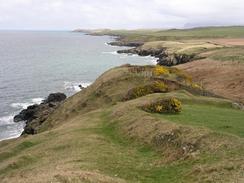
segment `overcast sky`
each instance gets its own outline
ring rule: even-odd
[[[115,29],[124,28],[132,29],[139,28],[178,28],[213,25],[244,25],[244,0],[0,0],[0,29],[32,29],[41,30],[45,29],[62,30],[68,30],[78,28],[111,28]]]

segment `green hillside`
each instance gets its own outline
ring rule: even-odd
[[[163,183],[184,182],[188,183],[203,182],[243,182],[244,162],[243,158],[244,146],[243,134],[244,124],[244,112],[237,108],[232,101],[219,97],[202,89],[200,85],[191,81],[190,76],[175,68],[148,66],[135,66],[125,65],[107,71],[86,89],[67,99],[39,128],[39,134],[26,136],[16,139],[0,142],[0,176],[1,182],[113,182],[128,182]],[[144,107],[159,101],[166,101],[173,98],[179,100],[182,106],[182,111],[178,113],[165,113],[145,112]]]

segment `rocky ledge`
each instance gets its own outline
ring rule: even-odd
[[[22,134],[22,135],[27,134],[36,134],[39,126],[45,121],[48,117],[60,104],[60,103],[66,99],[66,95],[62,93],[51,93],[41,104],[37,105],[39,104],[32,105],[27,107],[27,109],[22,110],[18,115],[14,116],[14,122],[26,121],[26,125]]]
[[[196,55],[192,54],[176,53],[168,53],[167,48],[153,49],[143,49],[140,45],[139,47],[123,50],[116,51],[120,54],[124,53],[127,54],[136,54],[140,56],[151,56],[157,58],[157,63],[160,65],[168,66],[172,66],[186,63],[196,59]]]
[[[117,41],[113,42],[107,43],[112,46],[118,46],[133,47],[138,47],[143,45],[145,43],[139,42],[128,42],[120,41]]]

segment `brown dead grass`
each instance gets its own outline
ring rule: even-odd
[[[205,60],[201,60],[192,62],[177,66],[177,68],[182,69],[189,73],[193,78],[195,81],[202,84],[204,88],[208,90],[217,94],[236,101],[244,102],[244,64],[236,62],[224,62],[216,61],[208,59],[203,59]]]
[[[216,44],[220,44],[226,46],[243,46],[244,44],[244,39],[242,38],[238,38],[234,39],[234,38],[231,39],[225,38],[221,39],[209,39],[209,41]]]

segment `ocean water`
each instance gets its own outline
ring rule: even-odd
[[[150,64],[154,64],[153,58],[149,57],[141,57],[134,55],[120,55],[115,52],[124,48],[118,47],[113,47],[106,44],[114,38],[107,36],[89,36],[81,33],[65,32],[31,31],[0,31],[0,140],[18,137],[23,130],[24,123],[13,123],[13,116],[23,109],[32,104],[39,103],[52,92],[64,92],[69,96],[80,90],[78,86],[80,84],[85,87],[89,85],[101,74],[108,69],[117,66],[128,63],[141,65]]]

